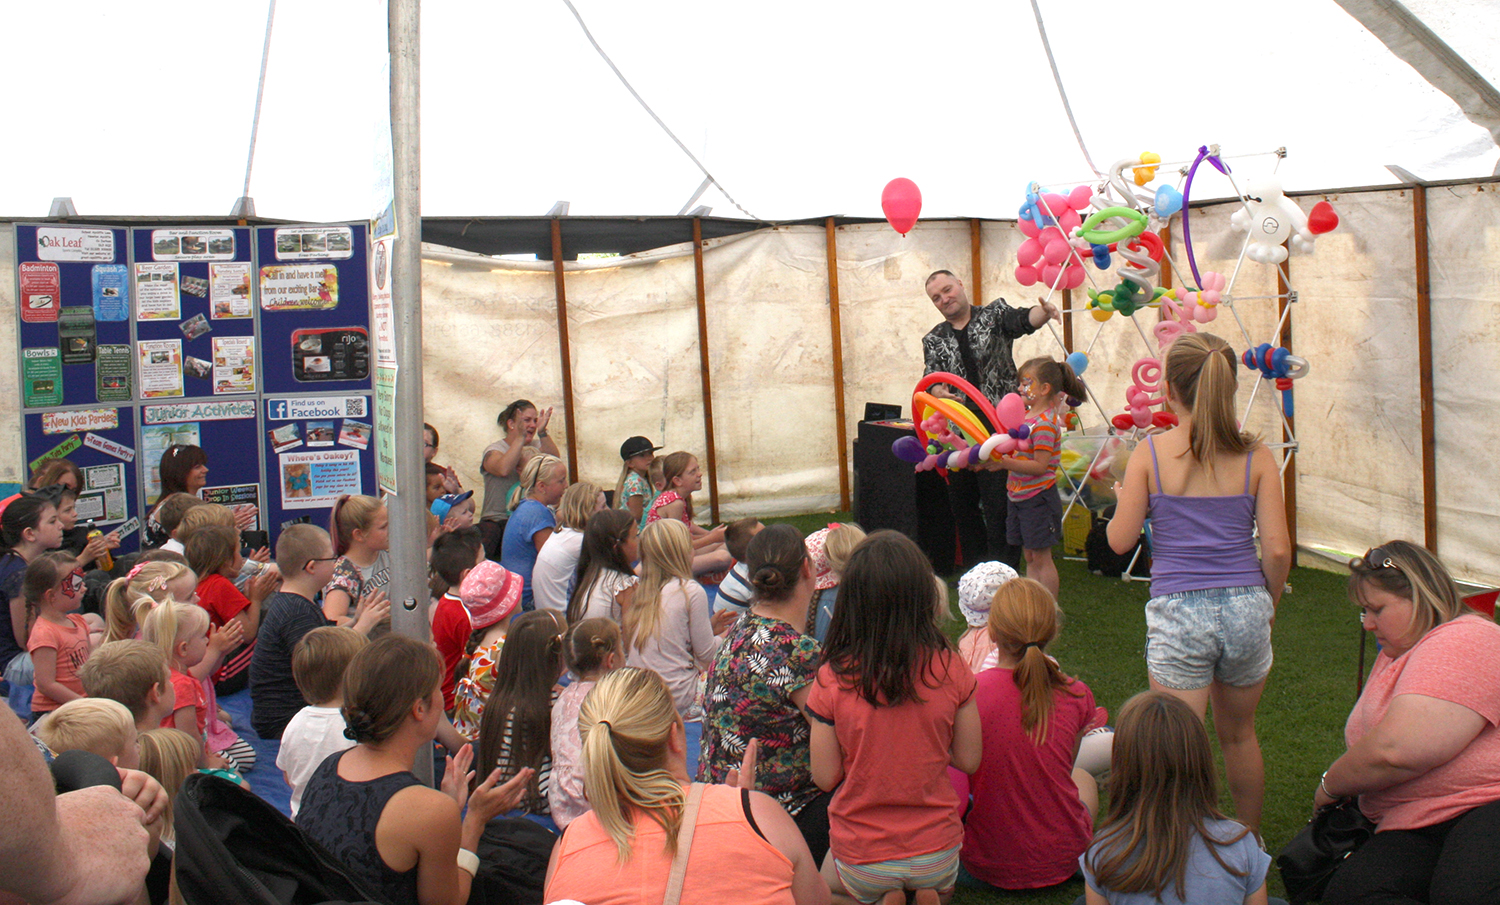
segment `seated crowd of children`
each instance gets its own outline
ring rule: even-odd
[[[12,605],[0,649],[12,707],[53,754],[79,749],[154,776],[171,796],[200,769],[243,784],[246,772],[279,769],[291,791],[291,818],[389,902],[464,902],[480,864],[474,854],[491,818],[520,817],[563,836],[545,880],[546,901],[576,898],[602,883],[575,870],[583,839],[619,846],[614,902],[645,902],[625,865],[634,861],[614,793],[644,809],[693,779],[767,792],[723,811],[786,855],[773,864],[774,901],[945,902],[956,885],[1031,890],[1085,876],[1091,901],[1180,902],[1184,870],[1212,874],[1235,902],[1264,902],[1267,859],[1252,834],[1219,813],[1203,722],[1172,697],[1148,692],[1124,703],[1113,731],[1089,689],[1046,653],[1060,628],[1054,589],[987,562],[959,581],[959,605],[969,628],[957,644],[948,641],[949,592],[915,544],[900,534],[835,523],[810,535],[748,519],[706,530],[694,522],[692,496],[703,480],[696,457],[682,451],[662,457],[644,436],[627,440],[611,507],[597,484],[569,481],[565,463],[537,446],[534,406],[501,418],[509,439],[486,452],[486,476],[509,494],[508,506],[475,523],[476,503],[451,470],[431,463],[437,432],[429,428],[431,644],[390,635],[386,589],[393,568],[385,503],[372,497],[340,497],[326,529],[303,523],[282,528],[271,550],[243,552],[233,512],[182,493],[165,498],[152,515],[167,543],[117,567],[94,613],[79,613],[110,538],[63,542],[75,489],[11,498],[0,515],[0,588]],[[676,714],[638,752],[625,720],[633,700],[592,694],[625,671],[655,673]],[[218,700],[248,689],[255,736],[280,743],[273,764],[259,763]],[[440,790],[417,788],[411,758],[439,746],[449,754]],[[714,850],[716,835],[702,822],[693,856],[701,877],[705,850],[733,877],[738,850]],[[604,744],[627,765],[601,776]],[[1108,784],[1110,807],[1095,831],[1101,784]],[[1142,852],[1172,854],[1170,864],[1142,866]],[[1192,807],[1164,824],[1156,814],[1186,802]],[[160,838],[168,859],[174,842],[169,815]],[[667,846],[693,844],[670,823]],[[785,811],[762,827],[766,807]]]

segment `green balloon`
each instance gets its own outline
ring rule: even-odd
[[[1106,245],[1138,236],[1145,231],[1148,224],[1148,217],[1143,213],[1130,208],[1117,206],[1103,209],[1089,216],[1075,233],[1093,244]],[[1095,228],[1101,223],[1115,217],[1123,218],[1128,221],[1126,226],[1110,231],[1102,231]]]

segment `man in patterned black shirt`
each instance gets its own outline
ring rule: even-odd
[[[971,305],[962,282],[950,271],[938,269],[926,279],[925,292],[945,319],[923,337],[924,375],[939,372],[953,373],[974,385],[993,403],[1017,389],[1017,374],[1012,352],[1012,340],[1036,332],[1049,318],[1061,322],[1059,309],[1045,300],[1030,308],[1013,308],[1002,297],[983,307]],[[949,471],[948,494],[966,569],[981,561],[998,560],[1019,568],[1022,549],[1006,543],[1006,471],[1005,470]],[[940,383],[930,388],[931,394],[968,403],[967,397],[956,389]],[[971,406],[982,422],[984,416]]]

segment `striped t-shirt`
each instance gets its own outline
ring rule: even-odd
[[[1041,475],[1031,475],[1013,471],[1009,473],[1007,484],[1009,500],[1022,500],[1030,498],[1054,486],[1057,482],[1056,471],[1060,462],[1060,445],[1061,427],[1055,411],[1047,410],[1034,419],[1027,419],[1030,425],[1031,457],[1040,460],[1045,453],[1048,469]]]

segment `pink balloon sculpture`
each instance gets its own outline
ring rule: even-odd
[[[920,212],[922,202],[920,190],[914,182],[905,178],[897,178],[890,181],[885,187],[882,194],[882,208],[890,225],[899,233],[904,236],[914,227]]]
[[[1031,286],[1040,281],[1049,286],[1062,289],[1080,288],[1085,279],[1082,263],[1091,253],[1090,245],[1084,240],[1070,238],[1082,223],[1081,212],[1087,209],[1092,199],[1092,190],[1087,186],[1078,186],[1066,196],[1054,193],[1029,192],[1027,202],[1021,209],[1017,225],[1026,238],[1018,249],[1015,277],[1023,286]]]

